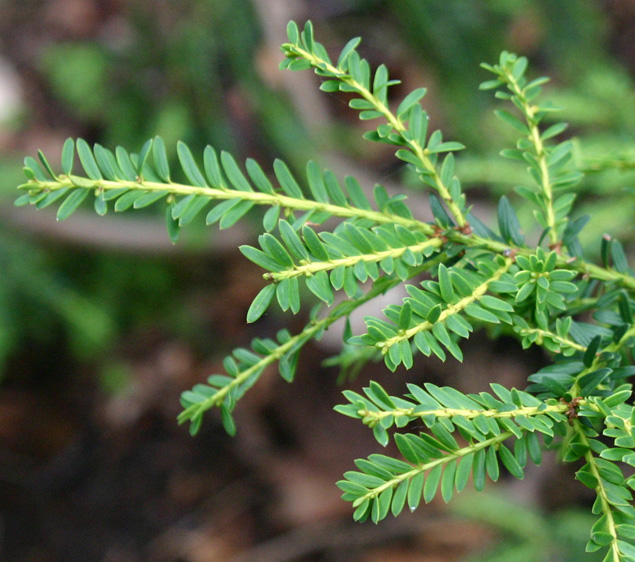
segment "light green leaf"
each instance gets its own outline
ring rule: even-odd
[[[184,172],[189,180],[194,186],[205,187],[207,186],[206,182],[197,165],[188,146],[180,140],[177,144],[177,154]]]
[[[94,180],[98,180],[103,179],[90,147],[84,139],[78,139],[76,145],[80,161],[88,177]]]
[[[440,479],[442,474],[443,466],[439,464],[436,466],[429,472],[425,481],[423,495],[425,503],[430,503],[436,494]]]
[[[152,148],[153,156],[156,172],[163,181],[170,182],[170,173],[168,160],[164,140],[158,136],[154,138]]]
[[[89,190],[81,188],[77,188],[68,196],[60,206],[57,213],[57,220],[60,221],[64,220],[70,216],[81,204],[86,198]]]
[[[438,277],[441,294],[442,299],[447,303],[455,303],[456,297],[451,280],[448,270],[444,264],[440,264],[438,270]]]
[[[63,173],[67,175],[71,174],[73,170],[74,161],[75,145],[73,138],[67,138],[64,144],[62,149],[61,164]]]
[[[276,159],[274,162],[274,171],[282,189],[288,196],[300,199],[304,198],[301,190],[286,164],[282,160]]]
[[[397,109],[396,114],[398,117],[403,119],[408,111],[425,96],[426,92],[426,88],[418,88],[409,93],[402,101],[399,105]]]

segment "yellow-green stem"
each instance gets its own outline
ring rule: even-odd
[[[241,191],[215,187],[201,187],[175,183],[120,180],[94,180],[83,177],[60,175],[55,180],[47,181],[30,180],[17,187],[20,189],[41,192],[50,192],[66,188],[88,189],[92,191],[101,191],[116,190],[125,188],[149,191],[165,191],[173,195],[202,195],[214,200],[241,199],[251,201],[256,205],[276,206],[301,211],[322,211],[341,218],[366,218],[378,224],[398,224],[429,236],[438,235],[434,226],[424,222],[388,213],[318,202],[308,199],[300,199],[277,193],[273,194],[260,192]],[[570,269],[600,280],[617,283],[630,290],[635,290],[635,277],[580,260],[558,255],[556,266]],[[533,249],[521,247],[481,237],[474,234],[464,234],[452,228],[442,233],[450,242],[486,249],[495,253],[503,254],[513,249],[516,254],[531,255],[535,253]]]
[[[490,283],[499,279],[506,272],[513,263],[511,258],[507,258],[504,265],[499,268],[494,274],[483,283],[474,289],[473,294],[463,298],[454,304],[448,304],[447,308],[442,311],[438,319],[433,323],[425,321],[409,329],[401,331],[395,336],[386,340],[378,342],[375,345],[382,350],[384,354],[388,353],[390,347],[404,340],[408,340],[420,332],[432,329],[434,324],[441,323],[447,318],[463,310],[486,294]]]
[[[584,432],[582,426],[578,420],[573,420],[573,427],[579,435],[581,442],[589,450],[585,453],[584,457],[589,466],[591,473],[596,479],[598,484],[594,490],[600,499],[602,512],[606,515],[607,521],[607,529],[612,539],[610,545],[610,551],[614,562],[620,562],[621,556],[620,556],[616,526],[610,502],[609,503],[607,492],[604,487],[602,479],[590,448],[590,444],[587,437]]]
[[[564,413],[569,409],[569,405],[562,403],[548,405],[546,408],[542,408],[530,406],[518,408],[512,411],[500,411],[492,409],[484,410],[444,408],[441,409],[420,411],[418,407],[408,408],[396,408],[393,410],[378,411],[359,410],[358,415],[364,419],[364,423],[371,421],[375,422],[383,418],[391,416],[397,417],[420,418],[427,416],[433,416],[436,418],[450,418],[456,416],[462,416],[468,419],[472,419],[481,416],[495,418],[513,418],[521,415],[530,417],[544,414],[548,412],[557,413]],[[580,405],[585,404],[585,401],[579,401]]]
[[[359,262],[378,262],[388,258],[399,258],[408,250],[418,254],[428,248],[440,248],[443,242],[438,238],[433,238],[417,244],[374,253],[335,259],[324,262],[301,262],[301,264],[285,271],[266,273],[262,276],[266,279],[278,282],[288,278],[303,276],[309,276],[321,271],[331,270],[341,266],[347,267],[352,266]]]
[[[539,167],[540,183],[540,188],[545,199],[546,220],[549,231],[549,238],[552,248],[558,248],[559,242],[555,214],[553,206],[553,194],[549,171],[547,164],[547,157],[542,140],[539,127],[536,123],[535,116],[538,107],[532,105],[527,101],[521,88],[512,74],[508,72],[507,76],[512,90],[522,105],[524,109],[526,120],[529,130],[529,138],[534,146]]]
[[[416,466],[411,470],[401,474],[396,475],[385,483],[371,490],[366,494],[356,499],[353,506],[358,505],[368,499],[372,499],[378,497],[384,490],[399,485],[400,483],[413,477],[420,473],[427,471],[439,465],[454,461],[464,456],[493,445],[499,444],[514,435],[510,432],[502,432],[501,434],[481,442],[474,443],[466,447],[459,449],[440,458]]]

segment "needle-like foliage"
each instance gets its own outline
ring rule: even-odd
[[[370,141],[393,145],[396,157],[412,167],[428,191],[433,223],[416,218],[402,195],[390,196],[381,185],[362,186],[352,177],[341,178],[309,161],[304,177],[295,177],[284,163],[276,160],[271,174],[250,158],[243,167],[229,154],[206,147],[200,164],[185,144],[177,144],[177,155],[187,183],[175,183],[162,139],[149,140],[136,155],[68,139],[62,150],[61,174],[56,173],[43,154],[25,160],[26,181],[17,202],[42,208],[58,202],[57,219],[66,219],[91,195],[97,214],[162,204],[170,237],[176,242],[180,229],[204,212],[207,222],[228,229],[255,207],[265,207],[262,232],[255,246],[240,246],[241,253],[264,270],[264,286],[249,308],[247,322],[257,321],[273,303],[295,314],[317,299],[327,306],[312,308],[306,328],[294,335],[283,329],[275,338],[254,339],[250,349],[238,348],[224,360],[224,370],[184,393],[179,423],[189,422],[194,435],[208,410],[218,408],[227,432],[237,431],[232,414],[242,396],[274,362],[285,380],[292,382],[302,346],[367,302],[402,283],[408,295],[401,304],[388,306],[381,317],[367,317],[365,333],[353,335],[347,323],[345,352],[330,362],[359,371],[366,361],[382,356],[388,369],[411,368],[422,355],[462,361],[461,342],[483,326],[502,325],[496,333],[516,334],[523,346],[541,345],[554,360],[551,365],[530,376],[525,390],[507,389],[495,382],[478,394],[464,394],[454,388],[408,384],[405,396],[391,396],[375,381],[361,392],[343,391],[347,403],[335,409],[366,424],[383,447],[393,438],[402,458],[376,454],[362,460],[338,482],[357,519],[378,521],[432,500],[438,493],[447,502],[471,482],[478,491],[505,472],[522,479],[527,462],[541,463],[543,447],[558,447],[564,462],[583,460],[575,478],[597,494],[593,512],[597,517],[586,549],[606,549],[606,562],[635,561],[635,515],[631,491],[635,486],[635,410],[630,403],[633,366],[635,279],[621,244],[607,235],[600,242],[602,264],[588,262],[578,236],[589,217],[570,218],[581,173],[572,167],[570,140],[557,140],[567,127],[562,123],[543,126],[544,117],[557,109],[539,97],[546,78],[527,79],[527,59],[503,51],[497,64],[482,66],[494,76],[481,86],[509,104],[495,114],[520,135],[516,146],[501,153],[528,168],[527,184],[515,190],[535,207],[534,217],[543,232],[537,245],[529,243],[507,196],[498,201],[498,224],[489,228],[473,215],[454,171],[455,152],[464,148],[459,142],[444,140],[441,131],[428,131],[428,116],[421,104],[426,89],[415,90],[398,103],[389,102],[388,89],[395,84],[384,65],[374,70],[356,51],[359,39],[352,39],[334,61],[314,38],[310,22],[301,31],[293,21],[288,27],[289,42],[284,44],[282,69],[313,70],[322,79],[321,90],[346,93],[361,119],[380,123],[363,136]]]

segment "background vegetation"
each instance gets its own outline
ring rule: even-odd
[[[228,240],[216,231],[194,224],[175,248],[170,243],[161,218],[152,213],[98,219],[91,210],[55,225],[54,214],[11,207],[21,175],[21,157],[42,148],[55,161],[67,136],[136,149],[149,137],[159,133],[170,147],[180,138],[196,150],[209,143],[265,165],[278,156],[299,170],[308,158],[367,183],[379,180],[390,188],[410,181],[390,152],[360,141],[364,126],[340,98],[319,93],[312,75],[277,71],[287,20],[311,18],[325,43],[339,49],[351,36],[363,36],[362,54],[403,80],[403,93],[425,84],[430,91],[425,104],[437,127],[469,147],[457,162],[457,175],[473,189],[486,216],[491,184],[499,195],[515,186],[517,172],[495,154],[511,135],[491,114],[491,96],[477,89],[485,76],[478,63],[495,60],[502,47],[529,56],[533,68],[554,78],[547,97],[568,108],[557,117],[570,122],[579,162],[589,173],[583,185],[584,203],[595,217],[584,233],[592,238],[607,230],[633,243],[635,12],[630,2],[500,0],[486,4],[411,0],[312,2],[227,0],[127,2],[6,0],[0,4],[0,86],[5,110],[0,117],[0,421],[0,515],[4,529],[0,555],[8,560],[234,560],[396,560],[524,560],[577,559],[591,524],[574,509],[590,499],[566,489],[570,476],[536,474],[508,487],[509,497],[532,508],[532,518],[495,497],[460,506],[461,518],[441,507],[376,527],[350,525],[350,515],[334,484],[354,456],[365,456],[373,445],[364,431],[330,410],[340,399],[336,370],[316,367],[333,349],[312,347],[305,355],[298,382],[290,388],[273,376],[263,383],[261,392],[240,402],[237,439],[228,440],[218,422],[208,422],[195,440],[175,424],[180,391],[203,379],[231,348],[290,319],[269,315],[261,326],[244,327],[245,312],[261,284],[260,273],[235,251],[237,235],[249,241],[248,228]],[[523,387],[524,378],[544,362],[539,354],[522,355],[512,339],[493,344],[475,340],[468,346],[465,366],[426,361],[408,375],[470,391],[482,388],[494,372],[501,383]],[[403,388],[404,373],[378,377],[379,367],[350,384],[360,386],[373,375],[389,388]],[[605,171],[605,161],[588,155],[620,156],[623,166]],[[291,395],[296,408],[284,411],[277,402]],[[528,533],[527,519],[540,531]]]

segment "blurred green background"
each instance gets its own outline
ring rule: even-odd
[[[206,376],[231,348],[291,320],[272,315],[255,327],[244,327],[245,313],[261,282],[260,271],[243,261],[234,247],[254,236],[256,223],[227,234],[193,224],[177,247],[170,245],[159,209],[99,218],[88,208],[58,225],[53,213],[13,207],[23,158],[41,149],[55,162],[68,135],[133,150],[157,133],[172,147],[180,138],[197,154],[208,143],[233,153],[239,161],[252,156],[266,168],[278,156],[299,172],[310,158],[342,175],[350,173],[369,186],[376,182],[417,189],[389,150],[360,140],[366,127],[340,97],[319,92],[313,74],[277,71],[287,21],[313,19],[318,39],[334,54],[353,36],[363,36],[360,52],[375,66],[383,62],[403,84],[393,89],[394,102],[422,84],[430,90],[424,101],[434,127],[468,146],[456,169],[485,220],[499,195],[526,181],[526,171],[496,156],[516,138],[491,115],[498,102],[477,87],[487,77],[478,63],[495,61],[503,48],[530,57],[530,74],[552,76],[544,95],[565,108],[556,118],[570,123],[579,167],[587,171],[575,215],[593,214],[583,241],[598,248],[600,234],[609,231],[627,244],[634,241],[635,117],[635,5],[628,0],[599,1],[501,0],[474,2],[435,0],[200,0],[4,0],[0,2],[0,466],[0,514],[7,538],[0,541],[0,560],[267,560],[259,546],[314,521],[348,521],[332,483],[355,455],[342,443],[339,422],[325,418],[324,429],[307,428],[305,405],[320,396],[327,417],[339,391],[322,391],[337,374],[311,371],[318,380],[286,389],[271,381],[245,409],[245,431],[254,434],[229,443],[211,419],[208,434],[193,442],[175,423],[179,392]],[[421,535],[412,522],[364,542],[337,554],[321,544],[295,556],[273,560],[374,560],[378,559],[407,560],[465,559],[496,539],[496,522],[486,520],[468,544]],[[245,529],[223,536],[224,501],[210,506],[208,499],[234,485],[238,489]],[[580,559],[558,550],[555,537],[549,547],[533,545],[522,560]],[[325,506],[306,499],[300,516],[280,498],[305,493],[336,498]],[[529,481],[535,509],[552,509],[542,476]],[[515,385],[545,358],[533,353],[507,380]],[[425,368],[446,384],[458,366]],[[509,366],[506,349],[494,349],[491,364]],[[297,405],[298,412],[280,412],[280,394]],[[85,531],[87,513],[98,520],[95,533]],[[515,199],[528,230],[532,215]],[[160,474],[137,470],[156,460]],[[581,524],[575,549],[584,543],[586,530]],[[319,363],[326,350],[309,350]],[[589,502],[574,492],[574,505]],[[254,447],[263,459],[247,458]],[[337,451],[317,453],[325,445]]]

